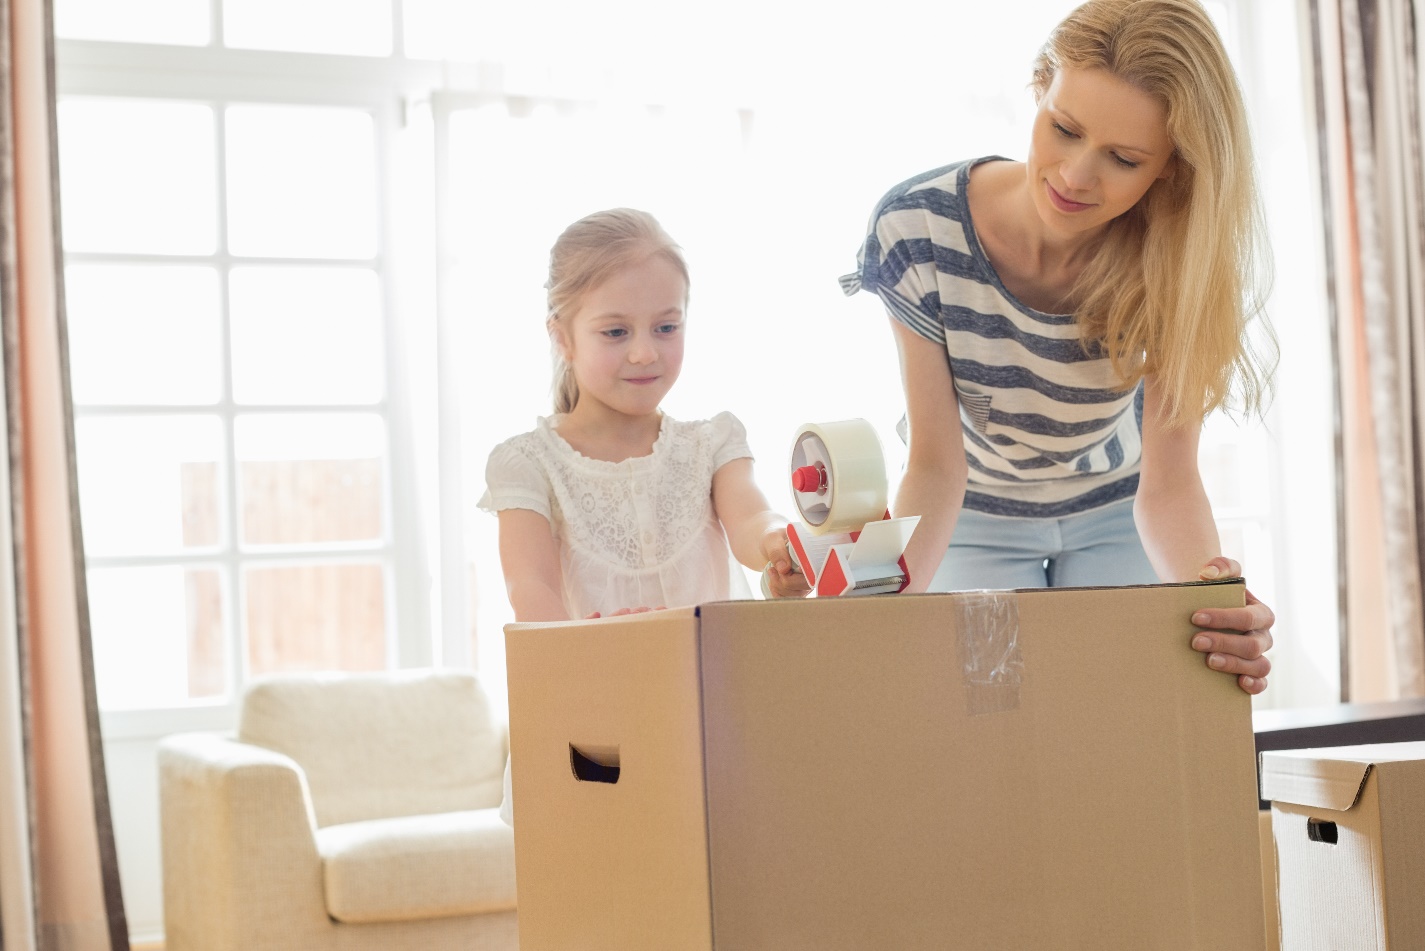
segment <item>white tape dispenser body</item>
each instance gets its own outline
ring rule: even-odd
[[[873,427],[864,418],[801,426],[794,440],[790,462],[793,497],[802,521],[789,523],[787,530],[791,555],[817,596],[840,596],[899,592],[910,582],[902,556],[920,516],[891,518],[888,509],[888,485],[881,445]]]

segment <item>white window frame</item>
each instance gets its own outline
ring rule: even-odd
[[[73,40],[58,40],[58,96],[199,103],[215,109],[219,251],[208,256],[66,252],[65,263],[193,263],[216,267],[220,275],[223,396],[212,406],[75,406],[76,419],[110,416],[218,416],[224,429],[218,484],[226,534],[222,548],[153,556],[89,556],[88,568],[170,565],[218,569],[223,590],[228,688],[223,696],[182,706],[102,711],[103,732],[110,739],[154,737],[178,730],[231,728],[247,673],[243,625],[242,568],[363,562],[384,567],[388,665],[397,668],[461,662],[459,637],[433,635],[429,561],[415,488],[421,476],[411,429],[411,374],[400,328],[399,245],[390,238],[400,186],[393,176],[393,145],[404,123],[406,102],[399,89],[428,89],[441,80],[434,64],[413,65],[392,59]],[[240,104],[331,106],[367,111],[374,123],[378,185],[378,249],[374,258],[362,260],[237,257],[226,253],[223,106]],[[228,324],[227,277],[234,266],[355,265],[372,268],[381,282],[386,396],[379,403],[359,406],[236,406],[231,397]],[[315,412],[374,413],[386,421],[387,451],[383,506],[385,536],[373,542],[290,546],[240,546],[237,522],[238,507],[233,421],[236,415]]]

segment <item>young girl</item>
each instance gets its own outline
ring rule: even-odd
[[[592,213],[568,227],[551,248],[546,325],[555,354],[554,415],[494,448],[487,466],[487,491],[479,507],[498,515],[500,555],[508,593],[518,621],[544,621],[595,617],[729,598],[732,593],[729,549],[745,567],[766,571],[771,592],[778,597],[805,594],[806,582],[792,570],[786,547],[785,519],[773,512],[753,480],[752,459],[742,424],[728,412],[703,421],[675,421],[659,408],[681,370],[689,283],[682,252],[650,214],[628,208]]]
[[[590,214],[567,228],[551,249],[546,325],[555,354],[554,416],[539,419],[535,429],[503,442],[492,451],[487,466],[487,489],[479,507],[498,515],[500,555],[508,593],[518,621],[545,621],[608,616],[731,597],[729,547],[743,565],[763,571],[774,596],[800,596],[808,591],[804,577],[791,571],[784,519],[773,512],[753,480],[751,455],[741,423],[726,411],[705,421],[676,421],[659,406],[681,372],[689,275],[681,251],[650,214],[626,208]],[[507,762],[501,817],[513,825],[510,769]]]

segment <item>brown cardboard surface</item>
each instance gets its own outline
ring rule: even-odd
[[[1425,743],[1398,743],[1262,753],[1262,791],[1273,791],[1273,830],[1278,859],[1282,946],[1293,951],[1389,951],[1425,948],[1425,907],[1418,898],[1425,885]],[[1355,798],[1340,809],[1351,775],[1363,776]]]
[[[1266,930],[1266,951],[1281,951],[1280,921],[1277,900],[1277,862],[1275,846],[1272,831],[1272,813],[1270,809],[1259,810],[1259,843],[1263,876],[1263,907]]]
[[[521,944],[525,951],[570,949],[764,951],[883,949],[1150,949],[1260,950],[1265,944],[1249,698],[1188,647],[1193,609],[1242,604],[1241,584],[912,596],[707,604],[698,610],[567,625],[512,625],[507,631]],[[620,780],[614,785],[580,782],[571,775],[567,747],[619,746]],[[983,658],[1010,646],[1018,664],[973,667],[990,676],[967,676],[967,659]],[[985,639],[1009,618],[1012,641]]]

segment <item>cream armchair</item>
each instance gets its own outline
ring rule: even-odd
[[[164,739],[159,748],[166,951],[364,951],[518,949],[512,830],[498,818],[507,743],[504,726],[493,718],[478,680],[469,673],[420,671],[376,674],[280,676],[256,682],[244,694],[236,737],[184,733]]]

